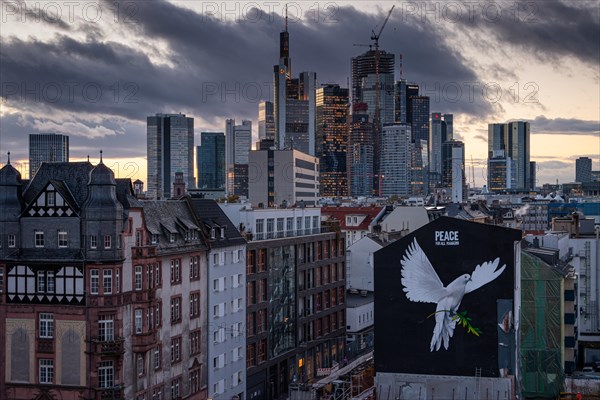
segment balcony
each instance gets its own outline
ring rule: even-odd
[[[93,341],[93,348],[95,353],[105,355],[109,355],[118,356],[124,352],[123,346],[124,338],[116,338],[112,340],[107,341],[103,341],[96,337]]]
[[[147,351],[156,346],[158,342],[156,338],[156,332],[146,332],[139,334],[134,334],[132,337],[132,351],[136,353],[142,353]]]
[[[117,386],[110,388],[100,388],[96,389],[97,396],[96,397],[97,400],[120,400],[124,399],[123,390],[121,386]]]
[[[42,353],[54,353],[53,339],[38,339],[37,346],[37,352]]]
[[[157,246],[138,246],[136,247],[132,247],[132,259],[139,259],[156,257],[157,250]]]

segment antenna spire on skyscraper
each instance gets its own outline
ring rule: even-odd
[[[288,6],[286,2],[285,9],[285,32],[289,31],[288,30]]]

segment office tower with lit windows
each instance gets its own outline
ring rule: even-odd
[[[226,167],[226,183],[228,195],[244,196],[248,197],[248,169],[249,153],[251,149],[252,127],[252,122],[248,120],[243,120],[241,125],[236,125],[234,119],[226,119],[225,151]]]
[[[342,197],[348,195],[347,167],[348,131],[347,123],[349,108],[349,90],[334,84],[327,84],[318,89],[316,93],[317,129],[316,152],[320,159],[320,187],[322,196],[331,197]]]
[[[531,186],[530,153],[530,126],[529,122],[521,121],[514,121],[507,124],[505,144],[507,151],[507,156],[514,160],[516,169],[515,183],[518,190],[530,190]]]
[[[29,179],[32,179],[39,168],[42,162],[69,162],[69,136],[60,134],[50,133],[45,133],[41,134],[29,134]]]
[[[197,157],[198,185],[198,189],[216,189],[225,190],[225,136],[223,132],[201,132],[201,145],[197,146],[196,159]]]
[[[352,105],[353,109],[350,121],[348,141],[347,162],[350,196],[370,196],[374,195],[374,156],[374,124],[370,121],[367,112],[367,105],[363,103],[357,103]]]
[[[147,185],[148,189],[147,197],[151,199],[161,199],[170,198],[172,186],[176,172],[182,172],[184,180],[188,188],[195,188],[194,165],[194,119],[181,114],[159,114],[147,117]]]
[[[535,187],[535,177],[531,175],[533,170],[535,176],[535,165],[532,167],[530,160],[530,126],[529,122],[521,121],[515,121],[504,124],[488,124],[488,185],[491,190],[503,190],[507,189],[523,191],[533,190]]]

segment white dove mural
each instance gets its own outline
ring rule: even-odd
[[[408,248],[401,261],[403,290],[410,301],[416,302],[433,303],[437,304],[435,316],[435,325],[430,345],[430,351],[438,351],[443,343],[445,349],[448,349],[450,339],[453,335],[457,320],[453,318],[457,312],[464,295],[474,291],[492,281],[502,274],[506,266],[496,269],[499,263],[499,258],[476,266],[472,274],[465,274],[458,277],[445,287],[425,254],[415,238],[413,242]]]

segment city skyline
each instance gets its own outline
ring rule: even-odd
[[[272,78],[269,73],[278,53],[279,34],[283,29],[283,7],[273,7],[273,13],[256,20],[238,4],[238,23],[233,23],[235,11],[220,17],[209,17],[201,2],[174,3],[156,0],[151,8],[135,2],[114,3],[123,7],[117,19],[113,2],[95,2],[103,11],[102,18],[83,17],[79,8],[71,20],[64,8],[61,20],[41,10],[25,24],[20,13],[4,7],[3,16],[7,21],[1,36],[5,44],[2,50],[3,71],[0,140],[0,165],[6,162],[6,151],[11,151],[13,165],[27,160],[27,136],[32,133],[55,132],[71,136],[71,159],[97,161],[99,148],[104,150],[104,160],[119,176],[146,179],[145,146],[130,146],[145,141],[145,115],[181,112],[195,119],[195,144],[199,143],[200,131],[221,131],[226,118],[251,119],[257,128],[259,100],[272,100]],[[593,159],[593,170],[600,170],[600,106],[597,39],[585,32],[598,31],[598,8],[591,3],[565,4],[557,1],[540,3],[535,9],[513,7],[513,18],[493,18],[476,9],[473,17],[452,14],[438,3],[429,13],[409,8],[410,2],[398,3],[381,38],[381,49],[395,54],[396,78],[419,84],[423,94],[431,97],[431,110],[454,114],[454,136],[465,143],[466,175],[471,184],[471,157],[475,164],[475,185],[486,184],[487,124],[519,120],[531,122],[531,160],[538,162],[537,184],[575,181],[575,159],[586,155]],[[352,44],[369,43],[371,29],[381,24],[392,2],[381,2],[370,9],[363,3],[319,3],[311,9],[290,8],[290,51],[295,71],[316,71],[319,84],[332,82],[347,88],[351,58],[365,52]],[[165,14],[188,22],[166,31]],[[137,31],[157,42],[146,49],[133,36]],[[560,37],[547,38],[542,32],[551,25],[563,32]],[[190,38],[208,35],[217,39],[217,46]],[[557,27],[555,19],[562,14],[579,23],[570,25],[560,17]],[[512,3],[496,2],[501,11],[509,10]],[[491,101],[498,86],[501,99]],[[57,48],[72,57],[56,56]],[[94,92],[99,87],[102,95],[94,101]],[[54,63],[52,75],[44,71]],[[301,21],[297,18],[298,12],[306,13]],[[123,11],[131,3],[136,9]],[[245,64],[233,62],[245,57]]]

